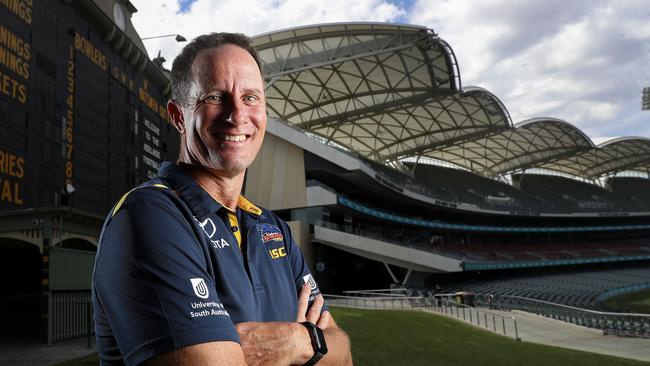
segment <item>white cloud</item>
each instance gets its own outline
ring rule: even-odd
[[[387,1],[379,0],[359,0],[352,2],[341,0],[330,1],[310,0],[285,0],[281,1],[265,0],[249,0],[244,3],[239,0],[196,0],[187,12],[179,13],[180,7],[175,0],[166,0],[157,2],[158,6],[151,6],[152,2],[145,0],[133,0],[132,3],[140,10],[131,18],[140,35],[160,35],[178,32],[189,40],[201,34],[220,31],[239,32],[250,36],[276,30],[311,24],[350,21],[374,21],[381,22],[394,21],[406,15],[405,10]],[[171,62],[184,45],[176,43],[172,38],[146,40],[145,44],[152,56],[160,50],[165,58],[169,61],[165,66],[170,67]]]
[[[303,25],[347,21],[403,21],[431,28],[450,44],[458,59],[463,86],[475,85],[485,87],[502,100],[516,123],[526,118],[543,116],[563,119],[596,136],[650,135],[650,112],[640,111],[640,95],[642,87],[650,85],[650,8],[645,0],[594,0],[589,2],[558,0],[513,1],[509,0],[417,0],[412,4],[398,0],[321,1],[317,0],[251,0],[244,3],[234,0],[197,0],[186,13],[179,13],[179,4],[172,0],[157,1],[155,8],[150,0],[131,0],[139,10],[132,18],[140,35],[157,35],[177,32],[190,39],[204,33],[216,31],[236,31],[251,35]],[[144,41],[153,56],[160,49],[168,61],[167,68],[182,46],[170,38]]]
[[[650,112],[640,112],[640,91],[644,85],[650,85],[650,45],[647,41],[650,31],[650,8],[642,1],[609,1],[569,2],[562,0],[538,1],[508,1],[504,0],[482,1],[434,1],[420,0],[414,7],[411,19],[414,23],[426,25],[436,30],[442,38],[448,41],[458,57],[463,85],[476,85],[486,87],[503,101],[515,122],[537,116],[554,117],[566,120],[590,134],[603,135],[629,135],[647,134]]]

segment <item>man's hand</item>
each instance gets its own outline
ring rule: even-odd
[[[247,322],[236,324],[236,329],[239,334],[242,348],[248,365],[283,365],[301,365],[307,362],[313,354],[311,343],[308,332],[299,322],[310,321],[323,329],[330,324],[331,315],[321,316],[321,310],[324,303],[322,296],[318,296],[310,308],[308,308],[308,302],[311,291],[310,286],[306,282],[300,290],[296,323],[272,322],[268,323],[258,322]]]
[[[301,340],[300,329],[296,326],[303,327],[298,323],[275,322],[244,322],[235,325],[236,329],[240,337],[240,342],[246,362],[248,366],[269,365],[277,366],[302,365],[299,361],[306,357],[299,354]]]
[[[320,329],[326,329],[328,326],[331,319],[331,314],[327,311],[320,313],[324,304],[324,298],[320,295],[316,297],[311,307],[308,307],[310,294],[311,294],[311,288],[309,284],[305,283],[302,287],[299,294],[297,316],[296,322],[300,323],[307,321],[317,325]]]
[[[240,336],[240,340],[246,361],[248,366],[274,365],[272,366],[304,365],[313,355],[313,350],[307,329],[300,322],[308,321],[314,323],[323,330],[329,350],[327,354],[318,362],[318,366],[335,365],[352,365],[349,340],[346,334],[338,327],[328,311],[321,312],[324,302],[322,296],[317,296],[310,308],[308,304],[311,288],[306,283],[301,289],[299,294],[297,315],[295,323],[270,322],[266,323],[258,322],[246,322],[237,324],[236,329]]]

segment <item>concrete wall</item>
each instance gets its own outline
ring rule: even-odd
[[[302,221],[288,221],[287,223],[291,230],[294,239],[299,246],[308,264],[311,271],[315,273],[315,265],[314,252],[309,231],[309,225]]]
[[[53,248],[50,252],[50,289],[55,290],[68,290],[91,289],[93,266],[94,268],[95,253],[93,252],[61,248]]]
[[[464,269],[460,260],[429,252],[402,246],[352,234],[320,226],[314,226],[314,241],[363,257],[389,264],[422,272],[460,272]]]
[[[272,134],[267,133],[261,149],[252,165],[248,168],[244,192],[246,197],[255,204],[273,210],[301,207],[305,207],[307,203],[303,150],[296,146]]]

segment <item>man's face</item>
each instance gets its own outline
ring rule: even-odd
[[[220,175],[234,177],[244,172],[254,159],[262,144],[266,126],[266,115],[263,80],[258,67],[251,55],[246,50],[234,45],[225,45],[220,47],[203,50],[195,59],[192,66],[193,82],[189,97],[189,106],[183,107],[185,151],[191,163],[203,166]]]

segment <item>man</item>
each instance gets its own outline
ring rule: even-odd
[[[267,210],[260,209],[240,195],[246,169],[253,161],[263,141],[266,123],[265,95],[260,60],[247,37],[235,34],[216,33],[199,37],[186,46],[172,65],[172,100],[168,104],[168,112],[181,137],[181,149],[178,164],[163,162],[157,178],[131,191],[116,204],[105,223],[97,255],[93,280],[94,316],[98,351],[103,364],[258,365],[352,365],[348,339],[326,310],[318,288],[286,223]]]

